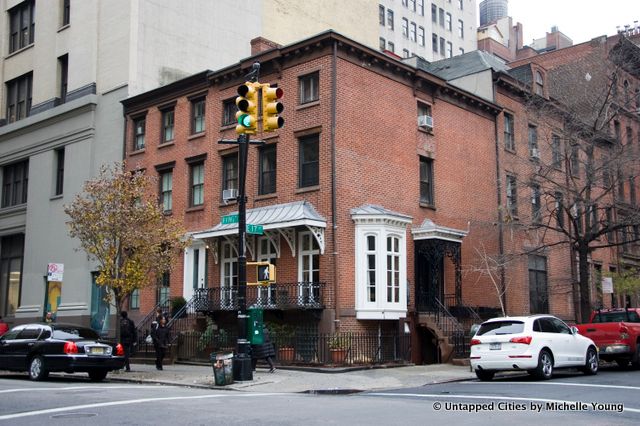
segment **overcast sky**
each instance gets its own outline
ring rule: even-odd
[[[616,26],[622,27],[626,24],[634,25],[634,21],[638,21],[636,25],[640,24],[640,0],[508,0],[508,11],[514,22],[522,22],[524,34],[523,41],[526,46],[534,39],[544,37],[554,24],[564,34],[573,40],[574,44],[580,43],[602,35],[612,35],[617,32]]]

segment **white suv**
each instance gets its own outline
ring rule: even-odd
[[[598,374],[598,354],[596,346],[592,340],[579,334],[576,327],[568,327],[561,319],[548,315],[537,315],[525,317],[506,317],[496,318],[483,322],[470,343],[471,348],[470,361],[473,369],[480,380],[491,380],[497,371],[512,370],[525,370],[530,374],[542,379],[551,379],[554,368],[577,367],[587,374]]]

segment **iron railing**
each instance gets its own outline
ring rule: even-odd
[[[246,286],[246,308],[259,308],[267,310],[318,309],[324,309],[330,302],[330,293],[325,282],[297,282],[295,283],[276,283],[269,286]],[[234,311],[238,309],[237,294],[237,287],[217,287],[213,288],[196,289],[194,294],[194,310],[202,312],[225,311]]]
[[[460,323],[448,310],[439,299],[434,298],[434,302],[435,312],[431,312],[439,328],[448,339],[450,344],[454,347],[454,355],[457,357],[464,357],[468,355],[469,351],[469,343],[467,335],[463,327]]]
[[[455,294],[448,294],[444,296],[444,304],[447,309],[458,321],[464,328],[465,332],[469,333],[473,324],[480,324],[484,321],[474,309],[466,305],[461,301],[456,298]]]
[[[162,312],[167,312],[170,305],[170,298],[164,301],[155,305],[151,311],[141,320],[138,323],[136,327],[137,342],[137,351],[148,352],[153,352],[153,345],[147,345],[145,339],[150,334],[152,322],[155,321],[156,315],[156,311],[158,307],[162,308]]]
[[[331,334],[313,333],[296,331],[293,336],[280,336],[273,333],[271,337],[276,351],[275,361],[281,364],[316,365],[363,365],[387,363],[408,363],[411,359],[411,340],[409,334],[357,333],[341,333]],[[203,341],[201,332],[190,331],[179,334],[177,355],[179,360],[200,361],[209,361],[211,352],[234,352],[237,338],[235,332],[215,334],[210,342]]]

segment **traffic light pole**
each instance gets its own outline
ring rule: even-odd
[[[234,380],[239,381],[248,381],[253,379],[250,351],[250,346],[247,336],[247,320],[246,301],[247,271],[246,246],[245,242],[246,236],[246,197],[245,192],[246,170],[248,155],[249,135],[243,134],[238,137],[239,152],[238,177],[239,181],[238,196],[238,268],[238,291],[237,295],[238,305],[238,325],[237,348],[236,355],[233,360],[233,368]]]

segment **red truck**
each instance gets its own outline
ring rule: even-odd
[[[634,368],[640,368],[640,308],[619,308],[617,309],[604,309],[595,311],[591,314],[590,323],[577,325],[578,330],[581,335],[588,337],[599,347],[599,358],[605,361],[615,361],[620,367],[625,368],[631,363]]]

